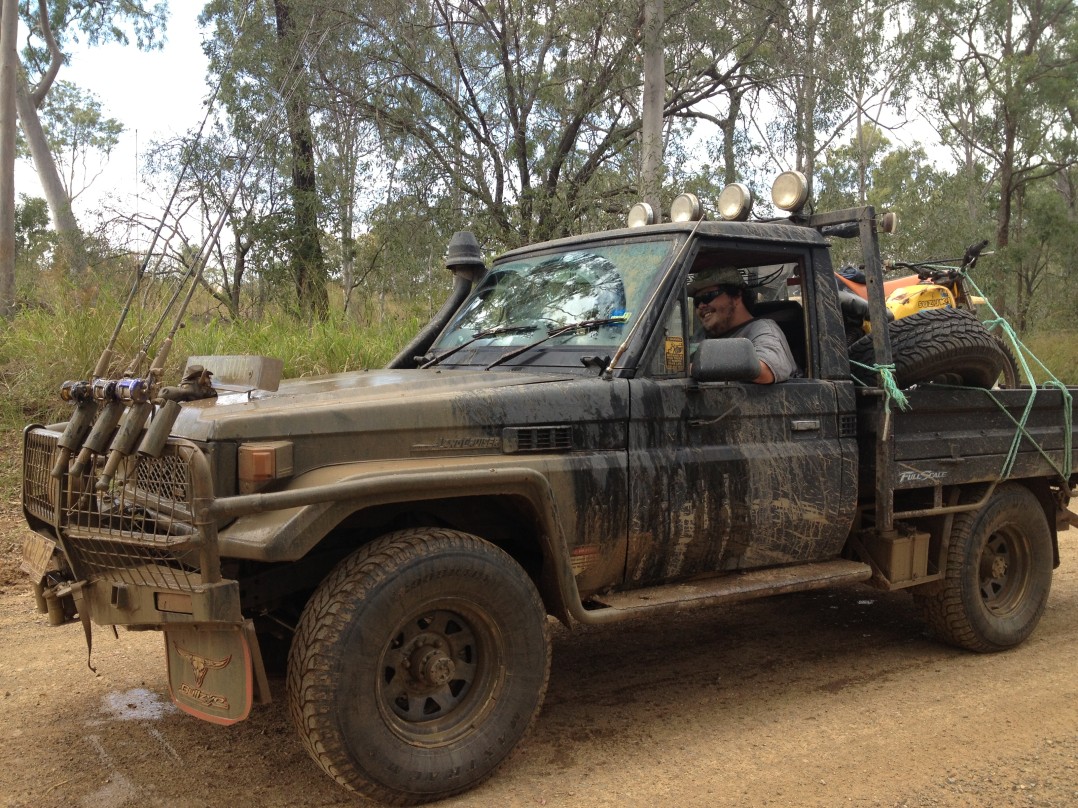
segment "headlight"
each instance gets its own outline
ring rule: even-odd
[[[805,175],[798,171],[787,171],[779,175],[775,180],[772,187],[772,200],[778,208],[791,212],[797,212],[804,206],[808,198],[808,184]]]
[[[694,194],[688,193],[682,193],[673,200],[670,210],[671,222],[688,222],[697,221],[703,218],[703,210],[701,202]]]
[[[734,183],[723,188],[718,198],[718,210],[721,217],[726,220],[735,221],[745,221],[750,214],[753,204],[753,194],[746,184]]]

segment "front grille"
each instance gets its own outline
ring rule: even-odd
[[[80,579],[92,581],[100,579],[168,588],[192,589],[203,581],[199,571],[199,551],[203,538],[194,523],[194,461],[199,450],[193,444],[170,440],[160,458],[132,457],[122,462],[107,492],[96,491],[97,474],[105,459],[99,456],[81,476],[66,475],[58,482],[50,474],[57,434],[36,428],[28,435],[24,457],[24,503],[30,512],[58,527],[73,570]]]

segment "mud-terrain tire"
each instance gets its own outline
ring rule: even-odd
[[[929,309],[888,323],[897,385],[903,389],[917,384],[936,383],[991,388],[1008,369],[1014,367],[1014,362],[1000,340],[988,332],[972,312],[961,309]],[[849,349],[850,360],[865,365],[873,365],[873,348],[870,334],[854,342]],[[852,369],[855,376],[868,384],[876,384],[875,373],[854,365]]]
[[[998,382],[999,387],[1006,389],[1018,389],[1021,385],[1023,381],[1022,372],[1007,340],[997,335],[993,334],[993,338],[999,343],[1000,349],[1004,355],[1006,363]]]
[[[550,665],[550,638],[545,609],[530,577],[507,553],[475,536],[445,529],[413,529],[388,534],[343,560],[315,591],[299,623],[289,660],[288,687],[290,712],[309,753],[340,785],[388,804],[409,805],[442,799],[467,790],[490,776],[511,752],[537,717],[546,689]]]
[[[941,639],[955,646],[978,652],[1001,651],[1019,644],[1031,634],[1043,613],[1049,595],[1054,565],[1054,556],[1049,525],[1039,501],[1027,488],[1016,483],[1007,483],[998,487],[985,506],[978,511],[963,513],[955,518],[948,548],[945,577],[940,583],[927,585],[925,595],[915,589],[912,593],[926,620]]]

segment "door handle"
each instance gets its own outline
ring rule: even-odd
[[[791,427],[794,432],[801,432],[819,430],[820,428],[820,421],[817,419],[813,419],[809,420],[795,420],[791,422]]]

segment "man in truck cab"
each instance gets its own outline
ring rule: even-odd
[[[707,337],[712,338],[742,337],[751,340],[760,360],[760,374],[752,380],[760,385],[785,381],[796,372],[796,364],[784,334],[773,320],[754,317],[751,310],[756,297],[739,271],[731,266],[704,270],[690,277],[687,288]]]

